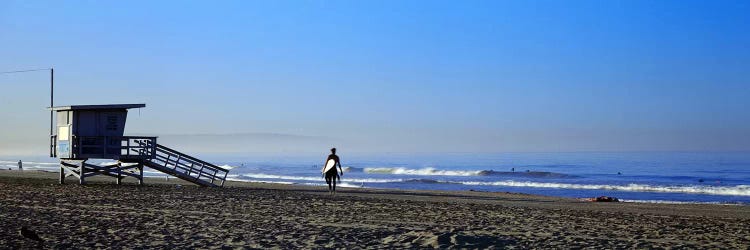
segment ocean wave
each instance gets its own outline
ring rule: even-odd
[[[320,181],[324,179],[321,177],[299,176],[276,175],[262,174],[242,174],[243,177],[258,179],[278,179],[289,180],[312,181]],[[368,183],[383,183],[402,182],[402,179],[376,179],[368,178],[364,179],[354,178],[355,179],[350,178],[346,178],[342,177],[342,181],[343,180],[347,182]]]
[[[433,168],[411,169],[400,167],[391,168],[387,167],[383,167],[379,168],[364,168],[363,172],[374,174],[385,174],[408,175],[430,175],[453,176],[476,176],[481,175],[483,171],[479,170],[479,171],[450,170],[440,170]]]
[[[110,166],[118,164],[118,162],[114,161],[111,161],[107,162],[102,162],[98,164],[101,166]],[[121,163],[121,166],[131,166],[138,165],[138,163]]]
[[[488,176],[504,176],[517,177],[540,178],[570,178],[575,176],[567,174],[553,172],[539,171],[512,172],[505,172],[489,170],[482,170],[479,175]]]
[[[157,171],[145,170],[143,171],[144,175],[147,175],[151,177],[163,177],[168,176],[172,177],[172,176],[167,174],[163,172]]]
[[[50,171],[59,169],[59,163],[36,162],[22,161],[24,170],[45,170]],[[18,161],[14,161],[0,160],[0,168],[6,169],[10,169],[14,170],[18,168]]]
[[[347,166],[342,168],[344,172],[363,172],[364,170],[364,168],[355,167]]]
[[[236,168],[236,166],[232,166],[224,164],[224,165],[217,166],[219,167],[227,170],[231,170]]]
[[[55,162],[37,162],[27,161],[23,161],[22,162],[25,166],[26,164],[39,165],[59,165],[59,163]],[[10,163],[13,164],[17,164],[18,162],[17,160],[15,161],[0,160],[0,163],[6,164]]]
[[[467,182],[455,182],[466,185],[475,185],[479,186],[484,185],[497,186],[520,187],[543,188],[568,189],[606,190],[633,192],[649,192],[672,193],[704,194],[715,195],[740,196],[750,196],[750,185],[722,186],[693,185],[687,186],[662,186],[642,184],[615,185],[597,184],[581,184],[559,183],[532,182],[514,181],[479,182],[465,181]]]
[[[450,182],[442,181],[430,179],[406,179],[408,180],[403,180],[404,183],[422,183],[431,184],[448,183],[452,183]]]
[[[314,181],[318,181],[322,178],[318,177],[314,177],[294,176],[276,175],[264,174],[243,174],[240,176],[245,177],[257,179],[276,179],[295,180]]]
[[[360,184],[353,184],[345,182],[342,182],[337,184],[337,187],[356,188],[367,188]],[[292,183],[296,185],[315,186],[326,187],[327,185],[326,183],[314,182],[316,183],[306,182],[303,182],[299,183]]]
[[[247,183],[265,183],[282,184],[291,185],[296,184],[295,182],[279,181],[258,180],[252,180],[236,178],[227,178],[228,181],[249,182]]]
[[[362,184],[354,184],[346,182],[341,182],[343,183],[339,183],[337,186],[341,187],[354,188],[364,188],[366,187]]]
[[[441,176],[502,176],[517,177],[540,178],[565,178],[572,177],[574,176],[561,173],[537,171],[513,172],[506,172],[490,170],[441,170],[433,168],[412,169],[400,167],[381,167],[377,168],[363,168],[362,172],[374,174],[384,174],[407,175]],[[351,168],[353,172],[356,168]]]
[[[730,203],[724,202],[712,202],[690,201],[682,201],[660,200],[632,200],[620,199],[621,202],[636,203],[642,203],[663,204],[705,204],[726,205],[742,205],[745,203],[734,202]]]

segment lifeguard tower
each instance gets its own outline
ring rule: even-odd
[[[143,166],[171,175],[198,185],[212,187],[223,186],[228,170],[179,152],[161,145],[157,144],[157,137],[141,136],[124,136],[124,130],[127,117],[128,109],[139,108],[144,108],[146,104],[110,104],[106,105],[82,105],[60,106],[50,108],[56,113],[55,134],[50,137],[50,155],[60,159],[60,183],[63,184],[67,176],[76,176],[81,184],[85,184],[86,178],[98,175],[104,175],[116,178],[117,184],[121,184],[122,179],[128,177],[136,178],[139,184],[143,184]],[[117,163],[100,165],[86,163],[90,159],[114,159]]]

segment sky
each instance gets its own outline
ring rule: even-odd
[[[484,153],[503,152],[640,151],[750,151],[750,14],[750,1],[57,1],[0,1],[0,72],[55,67],[55,105],[123,103],[147,103],[147,108],[130,111],[126,134],[162,136],[161,143],[193,152],[230,153],[293,153],[325,152],[333,145],[341,152],[380,153],[384,152],[427,153],[456,152]],[[48,141],[49,74],[45,71],[0,75],[0,155],[46,154]]]

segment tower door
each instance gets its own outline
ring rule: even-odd
[[[71,136],[70,131],[71,126],[58,126],[57,135],[57,154],[58,158],[71,158]]]
[[[58,158],[72,158],[73,156],[72,151],[73,147],[72,142],[72,111],[57,111],[57,126],[56,134],[57,132],[56,141],[56,153]]]

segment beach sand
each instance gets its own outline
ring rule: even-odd
[[[583,202],[573,199],[507,193],[414,191],[361,189],[343,189],[334,197],[329,196],[325,188],[275,184],[228,182],[225,188],[200,188],[177,180],[147,179],[145,186],[134,185],[131,181],[119,186],[110,178],[92,178],[91,183],[81,187],[71,178],[66,185],[57,185],[57,173],[0,170],[0,247],[16,249],[33,248],[231,248],[539,248],[662,248],[724,248],[747,249],[750,245],[750,206],[721,205],[604,203]],[[39,243],[20,237],[18,232],[22,225],[36,231],[45,242]]]

